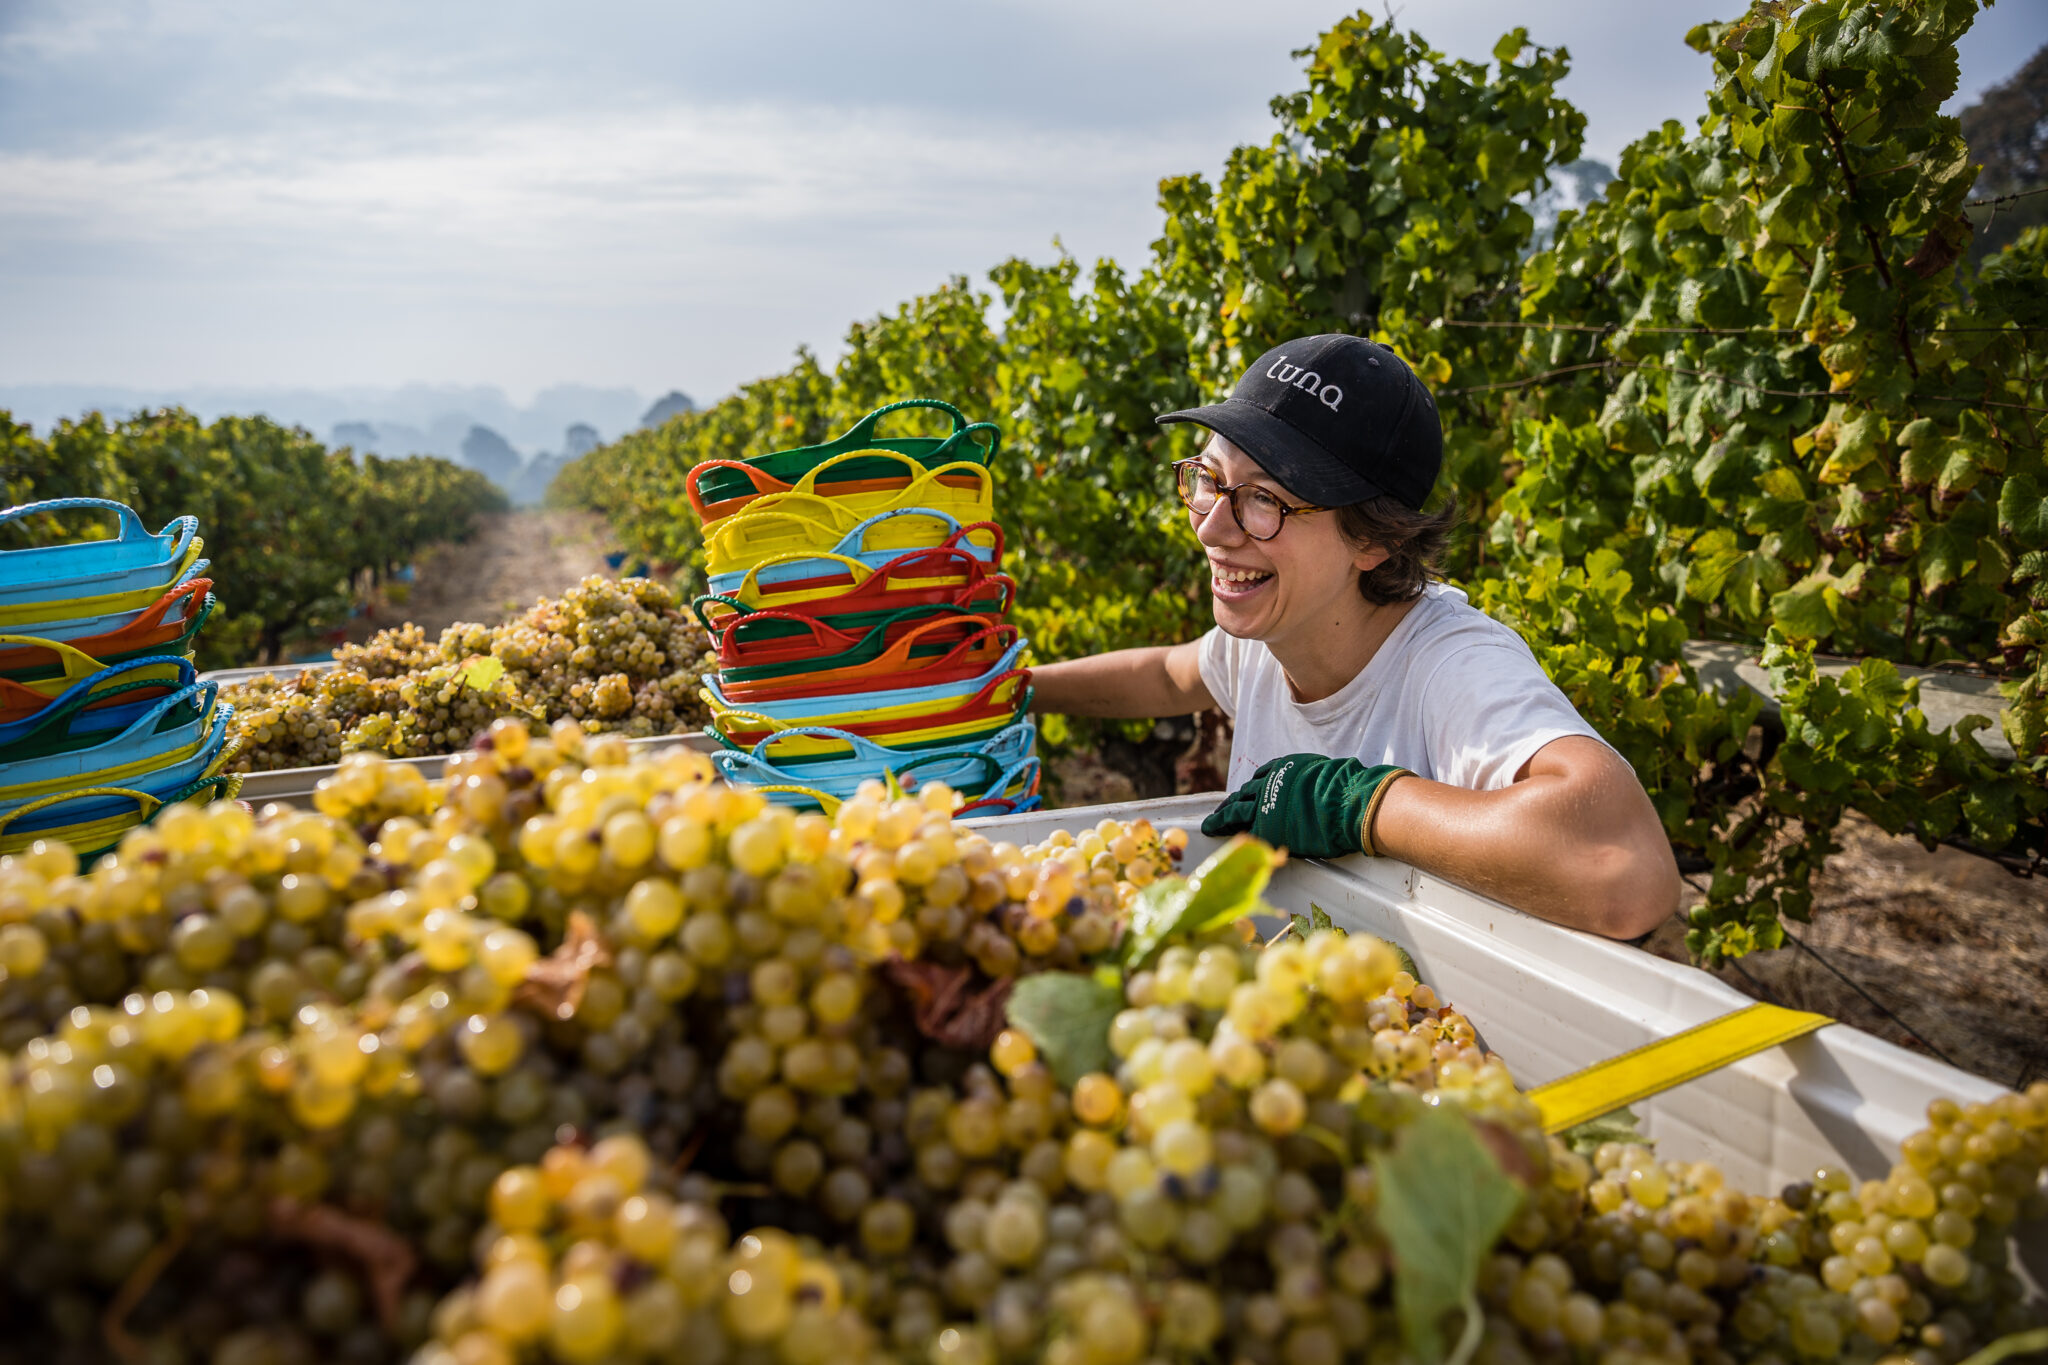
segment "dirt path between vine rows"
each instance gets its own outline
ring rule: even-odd
[[[2048,878],[2019,879],[1989,860],[1946,847],[1929,853],[1911,838],[1891,838],[1865,819],[1852,815],[1841,827],[1842,848],[1816,880],[1812,924],[1789,926],[1789,933],[1803,944],[1751,955],[1716,972],[1728,984],[1754,998],[1827,1014],[1922,1055],[1937,1056],[2002,1085],[2019,1087],[2048,1076]],[[1653,935],[1646,947],[1663,956],[1684,962],[1683,930],[1675,923]]]
[[[527,608],[539,597],[556,596],[588,575],[607,573],[603,521],[593,513],[554,509],[526,508],[485,518],[477,534],[470,542],[432,547],[419,557],[412,584],[392,584],[365,612],[349,621],[348,640],[359,643],[381,629],[410,621],[419,624],[430,640],[455,621],[495,624]]]

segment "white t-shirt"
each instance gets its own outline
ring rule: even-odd
[[[1428,779],[1479,791],[1510,786],[1522,765],[1553,739],[1577,735],[1600,738],[1543,671],[1525,642],[1514,631],[1471,606],[1462,590],[1433,581],[1360,673],[1334,695],[1306,704],[1295,701],[1282,669],[1266,645],[1213,628],[1200,639],[1200,670],[1205,685],[1235,726],[1228,784],[1238,788],[1268,759],[1299,752],[1403,766]]]

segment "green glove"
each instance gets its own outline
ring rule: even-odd
[[[1366,843],[1367,821],[1376,811],[1378,796],[1399,776],[1413,775],[1410,770],[1394,765],[1368,766],[1353,758],[1337,759],[1302,752],[1273,759],[1257,768],[1252,778],[1203,821],[1202,832],[1211,838],[1246,831],[1297,856],[1327,858],[1372,851]]]

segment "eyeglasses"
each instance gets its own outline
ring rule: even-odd
[[[1228,499],[1234,519],[1248,537],[1257,541],[1270,541],[1280,533],[1288,516],[1331,510],[1320,506],[1290,506],[1263,488],[1248,484],[1221,485],[1211,470],[1196,459],[1178,461],[1174,466],[1178,495],[1188,509],[1198,516],[1206,516],[1215,508],[1219,496]]]

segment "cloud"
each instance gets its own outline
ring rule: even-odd
[[[695,6],[645,0],[590,0],[571,11],[535,0],[374,0],[278,6],[266,0],[0,0],[0,315],[0,372],[16,381],[95,380],[156,385],[495,383],[526,393],[562,378],[708,396],[783,364],[799,342],[830,352],[849,321],[1017,253],[1045,258],[1057,233],[1079,256],[1141,261],[1159,226],[1153,187],[1162,175],[1216,172],[1232,144],[1269,136],[1268,97],[1301,84],[1294,50],[1351,9],[1318,0],[998,0]],[[1454,55],[1483,61],[1499,33],[1518,24],[1574,54],[1565,92],[1589,114],[1588,152],[1607,158],[1662,119],[1702,112],[1708,64],[1681,44],[1686,25],[1736,6],[1608,0],[1535,8],[1502,0],[1408,0],[1399,18]],[[2042,8],[2006,4],[1985,17],[1965,54],[1965,89],[1992,58],[2007,68],[2046,36]]]

